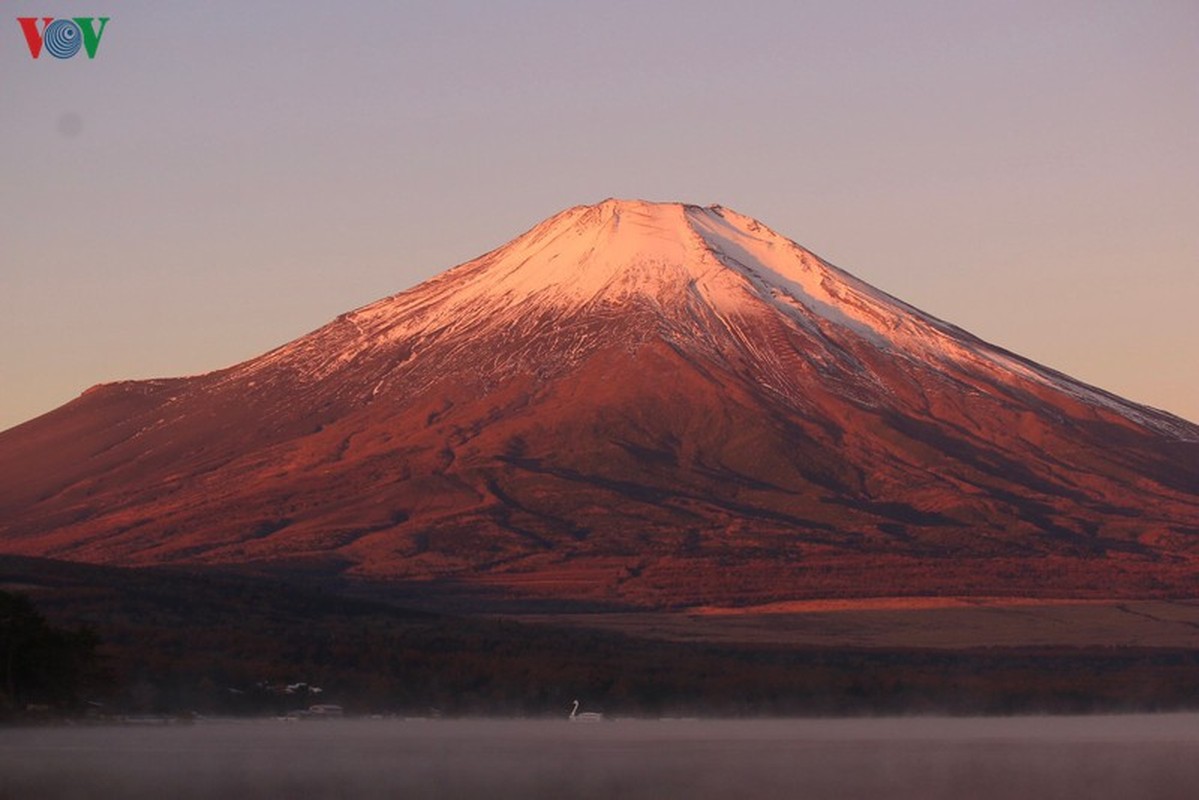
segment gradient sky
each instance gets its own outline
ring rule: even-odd
[[[984,338],[1119,394],[1199,421],[1199,8],[1194,0],[1065,1],[591,2],[154,2],[14,0],[0,14],[0,430],[49,410],[99,381],[199,373],[250,358],[357,307],[489,250],[565,207],[612,196],[726,205],[754,217],[871,283]],[[95,60],[30,59],[16,16],[111,16]]]

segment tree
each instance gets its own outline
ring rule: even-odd
[[[98,637],[85,627],[73,631],[52,627],[25,596],[0,590],[0,712],[20,711],[31,704],[41,704],[68,709],[78,705],[81,695],[98,676]]]

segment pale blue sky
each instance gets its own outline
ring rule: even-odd
[[[564,207],[614,196],[728,205],[769,225],[880,288],[1010,349],[1118,393],[1199,421],[1199,5],[1192,0],[1117,2],[703,2],[486,2],[86,3],[16,0],[0,15],[0,429],[45,412],[99,381],[198,373],[246,359],[502,243]],[[110,15],[96,59],[30,59],[16,16]]]

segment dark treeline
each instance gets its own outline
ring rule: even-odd
[[[317,703],[337,703],[350,713],[563,715],[577,696],[590,709],[619,714],[670,715],[805,715],[809,714],[1095,712],[1194,708],[1199,700],[1199,651],[1130,648],[935,650],[852,650],[671,643],[589,631],[548,628],[501,620],[437,615],[280,583],[223,575],[161,570],[121,570],[8,557],[0,559],[0,585],[20,583],[52,622],[67,629],[84,624],[96,631],[109,684],[92,686],[90,699],[115,713],[281,714]]]
[[[106,684],[97,653],[98,637],[85,627],[71,630],[51,626],[25,596],[0,590],[0,718],[49,709],[80,711],[87,695],[101,691]]]

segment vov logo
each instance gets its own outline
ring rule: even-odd
[[[57,59],[68,59],[74,57],[82,48],[86,50],[89,59],[94,59],[109,18],[105,17],[98,18],[99,26],[95,27],[96,17],[60,18],[44,17],[40,19],[41,25],[40,31],[38,25],[39,19],[35,17],[16,18],[23,32],[33,59],[38,59],[43,49]]]

